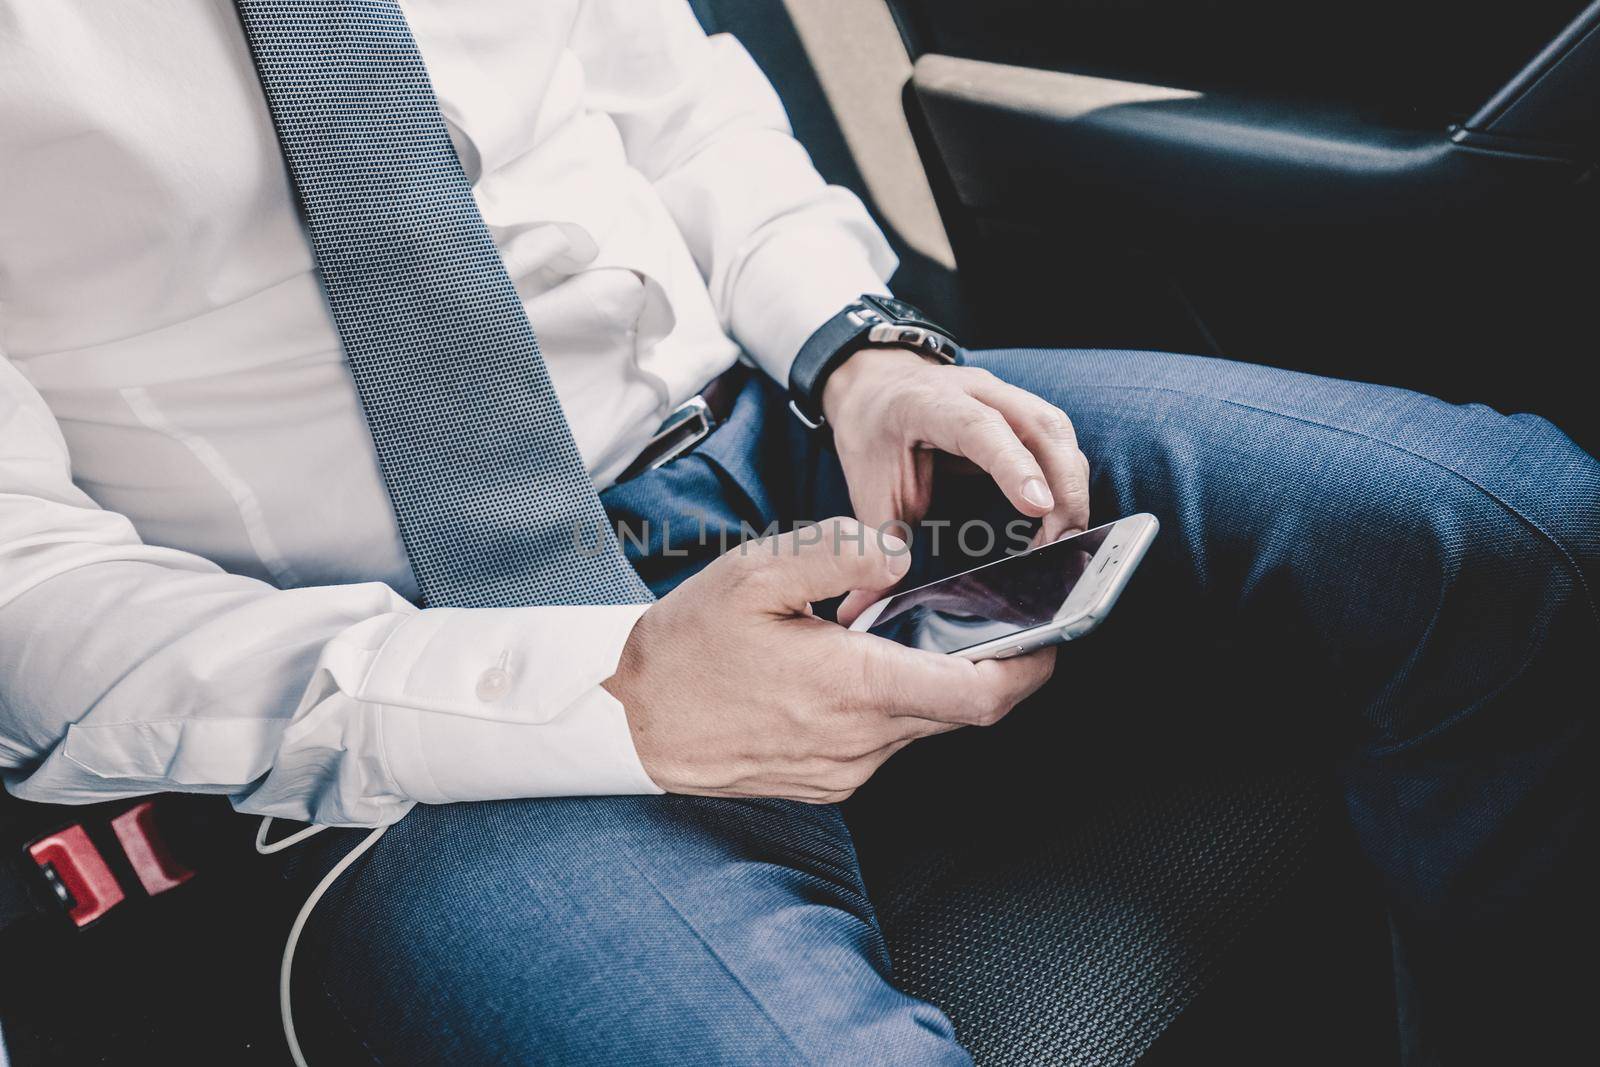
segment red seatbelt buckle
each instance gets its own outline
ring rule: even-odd
[[[66,910],[69,920],[80,929],[95,923],[125,899],[125,892],[82,825],[72,825],[40,838],[27,847],[27,851],[41,870],[50,889]]]
[[[194,877],[195,871],[177,860],[159,830],[155,801],[144,801],[113,818],[111,827],[141,885],[149,896],[156,896],[182,885]]]

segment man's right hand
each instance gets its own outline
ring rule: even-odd
[[[724,797],[778,797],[817,803],[840,802],[867,780],[888,757],[917,738],[965,726],[993,724],[1048,680],[1056,660],[1053,648],[1010,660],[979,662],[912,649],[814,617],[809,604],[860,589],[883,589],[898,583],[910,564],[903,543],[844,518],[742,546],[718,559],[646,611],[629,637],[615,675],[603,684],[624,706],[640,759],[651,778],[667,792]]]

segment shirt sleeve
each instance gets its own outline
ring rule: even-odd
[[[643,606],[483,610],[419,609],[378,583],[286,590],[228,573],[196,555],[144,544],[127,518],[100,508],[72,484],[66,444],[45,402],[12,364],[0,356],[0,774],[15,795],[45,803],[87,803],[160,791],[223,792],[243,811],[336,825],[375,826],[399,820],[414,803],[559,795],[658,792],[637,759],[623,710],[603,687]]]
[[[778,95],[744,48],[731,36],[706,37],[686,0],[586,0],[572,39],[584,66],[589,105],[610,114],[620,130],[630,163],[651,181],[679,226],[699,267],[724,326],[766,372],[783,385],[799,348],[813,331],[863,293],[887,293],[886,282],[898,264],[893,251],[859,199],[851,191],[824,183],[793,134]]]

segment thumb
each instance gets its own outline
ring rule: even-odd
[[[838,608],[835,619],[841,626],[850,627],[865,609],[883,598],[887,593],[887,589],[863,588],[852,590]]]
[[[903,540],[890,534],[869,528],[852,518],[840,517],[748,545],[740,549],[753,555],[771,555],[762,566],[774,579],[781,608],[801,612],[810,604],[860,589],[883,589],[898,583],[910,567],[909,548]]]

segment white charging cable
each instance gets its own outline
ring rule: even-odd
[[[263,818],[258,828],[255,843],[255,850],[262,855],[269,855],[283,851],[312,837],[328,828],[321,825],[310,825],[276,842],[268,844],[266,839],[275,817],[268,816]]]
[[[298,941],[317,904],[347,870],[378,841],[389,827],[383,826],[374,829],[327,873],[312,891],[299,911],[288,935],[280,967],[279,990],[282,1027],[291,1056],[296,1067],[309,1067],[298,1041],[292,1014],[291,995],[291,980],[293,960]],[[265,840],[274,818],[264,817],[259,827],[256,842],[256,851],[267,856],[304,841],[329,827],[312,825],[269,845]]]

